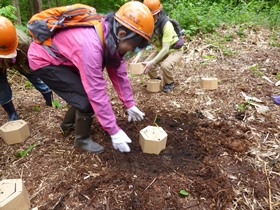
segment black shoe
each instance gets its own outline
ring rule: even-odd
[[[50,92],[44,93],[42,94],[45,100],[45,102],[47,106],[51,106],[52,108],[53,96],[53,95],[51,91]]]
[[[16,113],[9,114],[8,119],[9,117],[9,121],[19,120],[20,119],[19,115],[15,112]]]
[[[60,125],[60,129],[64,137],[67,137],[71,132],[75,130],[75,126],[73,122],[73,124],[67,124],[63,123]]]
[[[2,105],[1,105],[4,109],[8,115],[9,122],[10,121],[16,120],[20,119],[19,115],[17,113],[13,104],[12,100],[7,103]]]
[[[166,84],[163,88],[163,92],[167,93],[171,92],[174,88],[175,84],[174,86],[174,83],[169,83],[171,84]]]

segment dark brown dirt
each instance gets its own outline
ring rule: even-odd
[[[125,110],[109,84],[108,90],[119,124],[132,140],[130,153],[121,153],[113,149],[108,135],[102,130],[95,118],[92,127],[92,137],[106,147],[106,152],[98,155],[83,152],[73,148],[74,133],[64,139],[59,130],[59,125],[67,108],[57,109],[44,106],[42,97],[36,90],[25,87],[25,79],[11,73],[10,79],[14,92],[14,102],[21,117],[28,122],[32,134],[24,144],[7,145],[0,140],[0,179],[22,178],[29,193],[32,206],[43,210],[54,209],[99,209],[110,210],[116,209],[153,210],[157,209],[168,210],[189,209],[193,210],[224,209],[280,209],[280,168],[279,164],[280,140],[279,107],[271,101],[270,96],[280,94],[279,88],[273,84],[278,81],[277,74],[280,70],[280,47],[271,46],[272,32],[265,29],[247,29],[245,41],[235,35],[234,40],[229,42],[219,40],[219,45],[215,43],[217,37],[209,43],[210,35],[196,38],[188,43],[182,63],[175,67],[176,75],[176,87],[171,94],[146,92],[146,76],[130,76],[137,106],[146,114],[144,121],[137,123],[128,123]],[[168,134],[166,149],[158,155],[143,154],[138,142],[140,129],[153,124],[156,117],[156,124],[162,127]],[[216,76],[220,80],[218,90],[205,91],[200,88],[199,80],[200,76]],[[263,101],[254,103],[270,108],[263,113],[243,98],[242,92],[249,96],[255,97]],[[37,146],[25,157],[16,159],[15,154],[21,149],[26,149],[33,144]],[[237,28],[219,30],[220,39],[226,33],[234,33]],[[182,188],[188,191],[189,196],[183,196],[179,193]],[[2,113],[0,120],[1,125],[6,122],[6,115]],[[245,110],[241,110],[236,107],[241,104],[246,104]],[[262,77],[265,76],[270,79],[272,83]],[[66,104],[56,96],[64,106]],[[229,50],[232,55],[226,55]],[[210,54],[215,59],[209,59]]]

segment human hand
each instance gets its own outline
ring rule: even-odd
[[[134,64],[138,62],[140,60],[140,56],[137,55],[139,55],[138,53],[134,59],[133,59],[131,63]]]
[[[146,62],[142,62],[143,65],[145,65],[144,70],[143,68],[144,73],[148,73],[148,72],[153,66],[154,65],[152,61],[148,61]]]
[[[136,106],[132,106],[131,108],[127,109],[128,115],[128,120],[129,122],[134,121],[140,121],[144,119],[145,114],[139,110]]]
[[[115,149],[120,151],[121,152],[129,152],[131,151],[129,145],[127,144],[132,142],[131,140],[123,130],[120,130],[120,131],[113,135],[111,135],[112,144],[114,148]]]

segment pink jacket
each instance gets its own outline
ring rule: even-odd
[[[117,124],[115,116],[106,91],[106,81],[103,75],[103,70],[102,66],[104,50],[100,41],[94,28],[75,28],[71,29],[58,31],[52,39],[53,44],[57,47],[61,55],[68,59],[65,60],[56,59],[47,52],[43,46],[32,42],[29,48],[28,54],[29,64],[32,70],[36,70],[49,65],[61,65],[74,66],[79,70],[83,86],[88,96],[89,100],[99,122],[105,131],[106,131],[111,135],[116,134],[120,129]],[[129,108],[135,105],[132,90],[126,70],[126,64],[124,59],[122,59],[121,64],[118,68],[114,68],[106,66],[107,73],[120,99],[126,108]],[[106,22],[104,22],[103,26],[104,38],[108,32],[108,26]]]

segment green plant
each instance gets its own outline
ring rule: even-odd
[[[62,106],[59,102],[58,100],[54,99],[52,103],[52,106],[56,108],[62,108]]]
[[[242,103],[237,105],[237,109],[242,112],[244,112],[247,105],[247,104]]]
[[[159,127],[157,123],[156,124],[157,120],[157,113],[154,119],[153,124],[157,127]]]
[[[250,75],[255,76],[260,76],[260,77],[264,76],[264,73],[260,71],[260,69],[258,68],[260,68],[258,64],[254,65],[253,65],[249,67],[249,69]]]
[[[10,5],[0,8],[0,16],[3,16],[9,19],[13,22],[18,18],[15,15],[16,8]]]
[[[274,47],[280,47],[280,42],[278,32],[279,34],[278,30],[274,29],[272,30],[272,34],[269,38],[269,44]]]
[[[188,196],[189,194],[189,192],[187,190],[183,189],[182,188],[179,192],[180,195],[183,196]]]
[[[235,54],[235,51],[232,50],[228,48],[224,47],[223,46],[222,51],[225,56],[230,56]]]
[[[277,72],[276,77],[276,79],[280,79],[280,72]]]
[[[180,25],[185,29],[186,33],[190,36],[200,33],[214,32],[216,28],[224,24],[231,25],[244,25],[236,32],[243,40],[246,36],[245,29],[255,25],[259,25],[273,27],[280,25],[280,1],[254,0],[237,1],[229,0],[221,0],[217,1],[211,0],[201,0],[197,1],[193,0],[175,0],[169,1],[162,1],[165,11],[173,18],[179,21]],[[233,38],[229,35],[226,39],[229,41]]]
[[[235,52],[227,46],[226,46],[222,43],[228,42],[228,41],[222,34],[215,32],[217,33],[206,34],[204,39],[207,44],[210,44],[218,48],[222,51],[223,55],[228,56],[233,55]],[[233,38],[233,35],[232,36]]]
[[[20,150],[16,155],[16,157],[20,158],[24,157],[32,151],[32,150],[36,145],[37,144],[33,144],[29,146],[28,149],[24,150]]]
[[[228,33],[224,35],[224,39],[227,41],[233,41],[234,39],[234,35],[232,34],[228,34]]]
[[[142,74],[140,76],[140,84],[143,84],[145,80],[145,76],[146,75]]]
[[[25,83],[25,88],[35,89],[34,88],[34,87],[30,81],[26,80]]]
[[[42,108],[38,105],[33,107],[34,110],[39,112],[41,109]]]
[[[249,100],[245,102],[237,105],[237,107],[238,111],[243,112],[244,112],[249,105],[251,105],[251,101]]]
[[[204,55],[204,58],[210,60],[212,60],[216,58],[216,56],[214,55]]]

